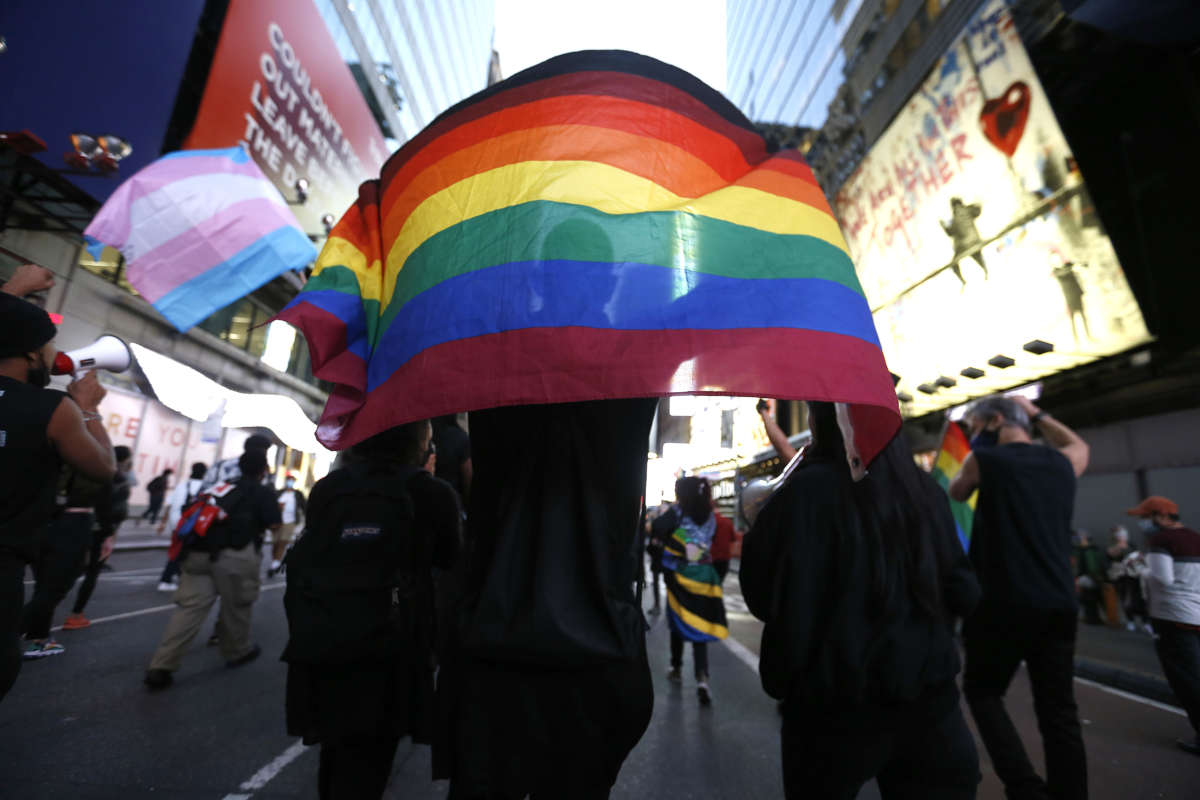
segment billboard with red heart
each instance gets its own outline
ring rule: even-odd
[[[913,399],[903,410],[917,416],[1130,348],[1149,339],[1143,318],[1089,195],[1086,184],[1031,63],[1005,0],[992,0],[983,6],[835,195],[833,203],[871,307],[890,369],[902,377],[897,391]],[[1024,350],[1035,339],[1054,346]]]

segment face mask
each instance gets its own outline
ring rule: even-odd
[[[972,450],[994,447],[998,445],[998,430],[991,430],[983,429],[972,438],[969,443]]]
[[[285,486],[288,488],[293,488],[295,483],[294,480],[289,479],[285,481]]]
[[[1158,527],[1152,519],[1148,518],[1139,519],[1139,527],[1142,531],[1147,533],[1155,531]]]

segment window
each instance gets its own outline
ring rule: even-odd
[[[78,264],[87,271],[100,277],[106,281],[115,284],[131,294],[137,295],[136,291],[128,281],[125,272],[125,262],[119,251],[113,248],[105,246],[98,257],[86,249],[82,250]]]

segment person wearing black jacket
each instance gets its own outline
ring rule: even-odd
[[[450,800],[535,797],[592,800],[608,797],[622,764],[649,724],[653,708],[653,686],[646,655],[645,622],[635,596],[634,581],[642,568],[637,531],[646,479],[646,442],[658,401],[652,398],[513,406],[470,413],[474,474],[467,523],[467,549],[456,626],[438,675],[440,725],[433,749],[435,779],[450,778]]]
[[[762,510],[743,543],[740,571],[741,590],[751,613],[766,622],[761,645],[760,675],[766,693],[783,701],[782,741],[786,797],[854,798],[863,784],[876,777],[883,798],[974,798],[980,776],[977,752],[960,710],[955,678],[961,666],[953,635],[954,620],[971,612],[980,597],[980,588],[959,545],[947,499],[934,482],[916,467],[902,433],[897,435],[871,465],[867,477],[853,481],[832,405],[810,402],[813,441],[802,464]]]
[[[310,494],[306,527],[287,556],[287,588],[284,600],[290,637],[282,658],[288,665],[286,708],[288,732],[321,747],[317,792],[322,800],[379,798],[386,789],[398,743],[405,735],[420,743],[430,743],[433,726],[435,617],[432,568],[453,568],[461,546],[461,513],[454,488],[417,466],[428,449],[430,425],[424,421],[391,428],[350,448],[346,464],[317,483]]]

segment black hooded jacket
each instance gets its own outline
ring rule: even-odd
[[[953,680],[961,665],[952,633],[952,617],[968,615],[978,602],[981,589],[958,542],[946,495],[924,474],[922,484],[936,512],[933,547],[939,548],[952,568],[940,578],[945,612],[939,619],[923,611],[903,588],[908,584],[902,572],[892,596],[881,610],[871,591],[872,555],[864,542],[848,473],[833,462],[820,460],[801,466],[768,503],[743,541],[739,581],[750,612],[766,622],[760,654],[760,673],[765,691],[786,701],[786,713],[824,717],[842,724],[853,724],[919,708],[931,714],[947,713],[958,699]]]

